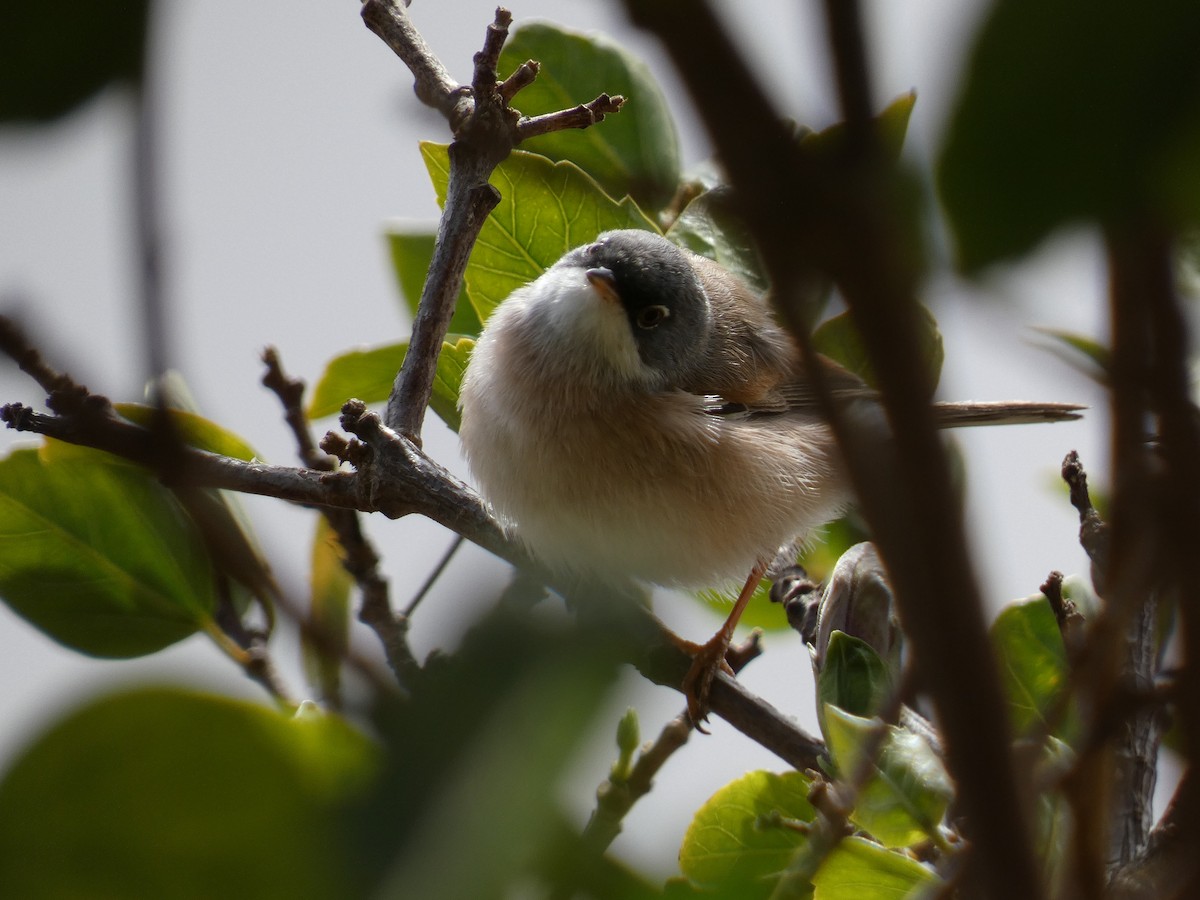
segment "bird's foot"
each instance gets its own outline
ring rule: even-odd
[[[692,724],[699,732],[708,733],[703,723],[708,719],[710,689],[717,670],[723,670],[732,676],[734,672],[726,661],[725,657],[730,644],[730,637],[719,631],[715,636],[703,645],[681,640],[679,645],[693,657],[692,664],[681,685],[687,701],[687,713]]]

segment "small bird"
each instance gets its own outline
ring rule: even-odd
[[[683,686],[694,725],[705,716],[708,690],[747,602],[779,550],[839,516],[852,499],[832,431],[820,414],[795,342],[774,320],[766,302],[725,268],[646,230],[617,230],[570,251],[533,282],[518,289],[492,312],[475,346],[461,385],[461,439],[471,471],[494,514],[538,559],[553,570],[610,583],[636,579],[658,585],[688,587],[741,583],[743,588],[725,624],[704,646],[684,642],[694,661]],[[946,404],[945,425],[1075,418],[1078,407],[1062,404]],[[823,358],[827,382],[838,401],[875,403],[873,393],[858,377]]]

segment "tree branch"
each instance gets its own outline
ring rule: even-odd
[[[828,12],[849,135],[847,151],[829,161],[802,150],[706,3],[692,0],[624,0],[634,22],[653,32],[671,55],[719,153],[780,300],[781,311],[803,348],[810,343],[805,328],[810,311],[799,301],[806,285],[831,275],[845,297],[879,379],[882,403],[893,433],[885,445],[862,442],[863,428],[835,409],[819,380],[813,383],[838,436],[856,492],[886,564],[918,668],[922,688],[931,693],[946,735],[947,763],[956,782],[973,847],[971,888],[998,897],[1042,895],[1015,765],[1009,751],[1009,728],[947,463],[928,402],[929,389],[916,335],[913,271],[905,259],[887,171],[875,147],[868,84],[856,10]]]
[[[401,684],[409,687],[420,672],[420,666],[407,642],[408,617],[396,615],[392,610],[389,583],[379,570],[379,554],[363,532],[358,510],[322,507],[320,511],[336,535],[342,550],[342,565],[355,581],[362,597],[358,618],[374,632],[383,647],[388,664]],[[302,405],[304,382],[287,376],[275,348],[268,347],[262,356],[267,368],[261,383],[278,396],[284,408],[285,419],[296,439],[301,460],[310,468],[330,472],[337,470],[337,460],[319,449],[313,440],[308,420]]]
[[[492,171],[522,139],[566,128],[588,127],[619,109],[623,98],[603,96],[573,110],[525,119],[508,104],[539,72],[534,61],[523,63],[507,80],[499,82],[496,66],[513,17],[506,9],[498,7],[481,51],[475,55],[472,83],[469,87],[455,83],[410,22],[406,10],[395,0],[367,0],[361,13],[369,28],[382,38],[413,72],[418,98],[445,114],[454,138],[450,148],[450,169],[447,196],[428,275],[421,297],[407,353],[388,400],[385,419],[389,427],[420,448],[422,424],[434,381],[438,356],[451,319],[471,251],[487,216],[499,201],[499,193],[488,183]]]
[[[509,539],[474,492],[421,452],[415,444],[390,430],[359,401],[347,402],[341,422],[353,439],[330,433],[321,443],[322,449],[355,466],[358,472],[330,472],[246,462],[182,446],[171,470],[174,483],[196,488],[219,488],[272,497],[305,505],[382,513],[393,518],[415,513],[430,519],[502,558],[567,597],[579,591],[539,566],[518,543]],[[51,389],[51,405],[60,415],[45,415],[18,403],[0,407],[0,419],[15,429],[106,451],[158,472],[150,431],[117,416],[107,398],[94,394],[48,366],[9,320],[0,316],[0,351],[6,352]],[[724,673],[718,673],[711,692],[711,710],[749,737],[799,769],[816,767],[823,743],[802,730],[797,724]],[[678,690],[691,662],[669,630],[644,608],[623,597],[608,597],[606,601],[622,610],[617,620],[629,659],[649,680]]]

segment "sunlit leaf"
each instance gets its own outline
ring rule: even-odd
[[[316,635],[302,634],[302,647],[306,673],[310,683],[317,687],[325,698],[339,696],[341,658],[347,648],[350,623],[350,596],[354,581],[343,564],[344,552],[338,539],[325,516],[317,516],[310,560],[310,594],[308,622]]]
[[[229,430],[193,412],[176,409],[170,409],[170,420],[182,441],[187,445],[221,455],[248,461],[255,459],[257,455],[247,442]],[[115,403],[114,408],[119,415],[143,427],[151,428],[156,411],[154,407],[143,404],[127,403]]]
[[[146,689],[99,699],[61,720],[22,753],[0,784],[0,895],[14,898],[123,897],[135,896],[183,898],[242,897],[337,898],[359,894],[338,809],[365,788],[374,766],[371,744],[339,720],[320,714],[291,719],[259,706],[177,690]]]
[[[682,873],[692,882],[702,885],[742,884],[749,891],[770,891],[775,876],[786,868],[796,850],[807,841],[807,836],[774,820],[781,819],[796,822],[811,822],[816,814],[806,798],[811,783],[807,777],[797,771],[778,774],[762,771],[753,771],[723,787],[698,810],[684,837],[679,856]]]
[[[850,819],[887,847],[905,847],[920,842],[936,832],[954,795],[953,786],[941,761],[923,737],[894,726],[881,726],[879,720],[854,716],[827,704],[821,721],[829,750],[842,777],[857,778],[865,750],[879,747],[870,766],[871,776],[859,792]],[[875,737],[880,726],[885,731],[881,742]]]
[[[407,350],[407,341],[375,348],[352,350],[330,360],[312,392],[308,410],[310,418],[317,419],[340,412],[345,401],[353,397],[369,404],[387,401]],[[459,389],[474,340],[467,336],[448,334],[439,356],[430,407],[448,426],[457,432],[460,422],[457,406]]]
[[[510,36],[501,54],[499,70],[504,76],[530,58],[542,64],[536,80],[517,95],[512,104],[528,117],[572,108],[605,93],[627,98],[620,112],[589,128],[559,131],[529,140],[524,148],[555,160],[569,160],[594,177],[610,196],[621,197],[629,194],[651,211],[663,207],[672,198],[679,180],[679,148],[670,107],[648,68],[618,44],[600,35],[583,35],[545,22],[520,26]]]
[[[495,169],[490,182],[500,191],[501,201],[485,222],[465,273],[468,297],[482,322],[512,291],[535,279],[569,250],[592,240],[603,231],[630,227],[656,231],[656,225],[628,198],[618,203],[608,196],[592,178],[570,162],[555,162],[533,153],[514,152]],[[449,171],[447,146],[422,142],[421,150],[440,202],[445,202]]]
[[[107,657],[131,657],[153,652],[190,635],[208,622],[215,602],[212,572],[200,535],[173,495],[150,474],[132,465],[113,463],[106,454],[74,447],[69,457],[47,459],[33,449],[16,450],[0,462],[0,534],[5,548],[0,557],[0,595],[13,610],[57,641],[86,654]]]
[[[906,855],[886,849],[861,837],[848,837],[843,839],[827,858],[813,878],[815,887],[814,900],[902,900],[911,896],[919,888],[932,886],[941,881],[932,870]]]

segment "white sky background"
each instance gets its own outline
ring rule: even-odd
[[[416,141],[447,138],[442,121],[418,105],[405,67],[360,22],[356,2],[294,4],[275,0],[248,3],[177,1],[162,3],[155,74],[162,79],[171,354],[207,415],[243,436],[269,461],[292,464],[295,451],[274,397],[259,386],[261,347],[276,344],[289,371],[314,383],[327,359],[351,347],[389,342],[406,334],[381,230],[396,217],[432,223],[438,212]],[[968,511],[985,595],[991,606],[1034,592],[1051,569],[1086,573],[1074,512],[1053,485],[1063,454],[1076,447],[1097,484],[1103,483],[1107,459],[1103,398],[1091,384],[1030,342],[1030,326],[1041,324],[1103,337],[1103,265],[1090,235],[1059,236],[1029,262],[972,287],[942,276],[925,290],[947,338],[941,394],[947,399],[1077,400],[1096,408],[1082,424],[967,431],[959,437],[969,471]],[[140,397],[142,380],[129,201],[129,103],[111,92],[50,128],[0,130],[0,293],[5,314],[17,313],[51,357],[94,389],[120,400]],[[0,606],[0,765],[62,710],[114,685],[153,677],[260,696],[201,636],[147,660],[130,663],[94,661],[66,652]],[[925,169],[959,85],[957,72],[981,8],[958,0],[869,3],[878,104],[916,87],[908,155]],[[659,876],[675,872],[675,850],[692,812],[718,787],[749,768],[783,765],[718,720],[712,737],[695,737],[663,773],[653,794],[635,808],[616,847],[630,860]],[[836,117],[817,3],[756,2],[720,5],[786,114],[818,128]],[[664,57],[607,2],[529,0],[512,7],[517,23],[541,16],[581,30],[605,30],[650,62],[676,109],[687,166],[705,160],[709,148]],[[506,569],[481,551],[466,549],[428,599],[415,620],[412,638],[419,656],[452,643],[478,607],[479,584],[502,584]],[[637,705],[647,737],[683,706],[679,695],[629,676],[597,721],[592,753],[573,770],[568,802],[581,824],[615,750],[609,738],[624,707]],[[467,80],[494,3],[414,0],[411,16],[454,76]],[[742,675],[751,688],[814,728],[808,658],[797,638],[768,635],[768,652]],[[398,604],[424,578],[450,537],[422,520],[371,522]],[[285,588],[304,596],[312,516],[252,497],[247,504]],[[657,609],[670,626],[698,641],[711,634],[719,620],[687,601],[663,596]],[[42,403],[39,389],[6,362],[0,362],[0,402]],[[465,477],[454,437],[431,414],[426,431],[428,452]],[[286,669],[297,692],[303,684],[293,664]]]

